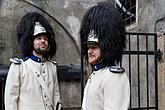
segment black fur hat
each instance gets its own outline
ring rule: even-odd
[[[95,37],[98,38],[98,43],[101,49],[103,59],[102,63],[106,66],[110,66],[116,64],[117,64],[121,61],[122,57],[122,52],[126,46],[126,41],[125,28],[121,17],[120,14],[116,8],[109,2],[100,2],[95,6],[91,7],[85,14],[80,28],[80,35],[82,46],[83,48],[82,53],[85,57],[87,60],[87,49],[86,42],[87,44],[89,35],[91,38],[91,32],[93,32]],[[85,41],[85,46],[84,44]]]
[[[48,39],[49,46],[49,50],[45,55],[44,57],[47,59],[50,59],[55,55],[56,51],[56,46],[55,35],[53,29],[49,23],[46,19],[45,17],[40,14],[35,12],[30,12],[32,13],[27,13],[27,14],[23,16],[18,26],[17,27],[17,31],[18,41],[20,45],[22,51],[23,57],[27,57],[31,55],[33,50],[33,41],[35,37],[33,34],[34,34],[34,31],[35,23],[38,22],[45,28]]]

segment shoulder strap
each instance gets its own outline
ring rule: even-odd
[[[109,70],[114,73],[121,73],[125,72],[124,68],[119,66],[110,66]]]
[[[30,64],[27,64],[27,65],[30,69],[31,71],[37,79],[40,84],[42,88],[45,92],[49,100],[53,110],[54,110],[53,103],[51,96],[50,96],[48,88],[43,79],[39,72],[35,72],[33,71],[37,71],[36,68],[35,69],[32,65],[31,67]]]
[[[18,58],[10,58],[10,62],[14,63],[15,64],[22,64],[20,63],[24,61]]]

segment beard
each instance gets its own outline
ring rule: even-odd
[[[43,48],[37,47],[39,48],[34,48],[34,51],[38,54],[40,55],[44,55],[48,52],[48,48]]]

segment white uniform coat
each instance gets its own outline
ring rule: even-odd
[[[60,99],[59,88],[58,82],[57,75],[56,65],[51,62],[47,61],[41,63],[34,61],[30,58],[29,59],[24,62],[23,62],[20,64],[16,64],[12,63],[9,70],[6,82],[5,93],[5,110],[52,110],[48,98],[41,88],[41,87],[37,79],[27,65],[28,63],[32,63],[34,65],[30,65],[36,68],[38,68],[36,72],[40,72],[40,73],[49,89],[50,95],[52,99],[54,104],[54,108],[56,108],[57,101],[61,100]]]
[[[127,110],[129,105],[130,97],[130,90],[129,81],[125,73],[111,73],[108,67],[107,68],[103,68],[99,70],[93,72],[87,82],[84,92],[83,102],[82,106],[82,110]]]

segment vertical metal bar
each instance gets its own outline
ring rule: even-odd
[[[119,61],[119,66],[122,67],[122,57],[120,63]]]
[[[3,90],[2,86],[3,84],[2,79],[0,74],[0,109],[4,110],[3,109],[2,106],[3,108],[3,101],[2,103],[3,99],[2,98],[3,94]]]
[[[2,101],[1,99],[2,103],[2,110],[5,110],[5,108],[4,105],[5,107],[4,102],[4,98],[5,86],[6,79],[3,75],[2,77]]]
[[[147,107],[149,107],[149,89],[148,84],[149,86],[148,82],[149,84],[149,80],[148,76],[149,78],[148,73],[148,35],[146,35],[146,73],[147,83],[146,81],[147,85]],[[148,108],[147,110],[149,110]]]
[[[140,109],[140,73],[139,68],[140,70],[139,63],[139,33],[137,36],[137,65],[138,79],[138,106]]]
[[[84,89],[84,70],[83,72],[84,69],[84,65],[83,67],[84,63],[83,60],[82,47],[82,43],[81,45],[81,106],[82,104],[83,97]]]
[[[156,57],[157,49],[157,36],[155,33],[154,40],[155,44],[154,47],[155,55],[155,59],[154,57],[155,61],[154,60],[155,64],[155,91],[156,101],[155,99],[156,103],[156,110],[158,110],[158,82],[157,84],[158,78],[158,74],[157,73],[158,69],[157,64],[158,66],[157,61],[157,55]]]
[[[131,80],[132,82],[131,78],[132,74],[131,76],[131,53],[130,55],[131,47],[130,49],[131,46],[130,35],[129,33],[128,39],[129,53],[129,75],[130,89],[130,93],[132,92],[131,89],[132,86],[130,85],[132,85]],[[130,94],[130,109],[132,106],[132,101],[131,98],[132,100],[132,95]]]

